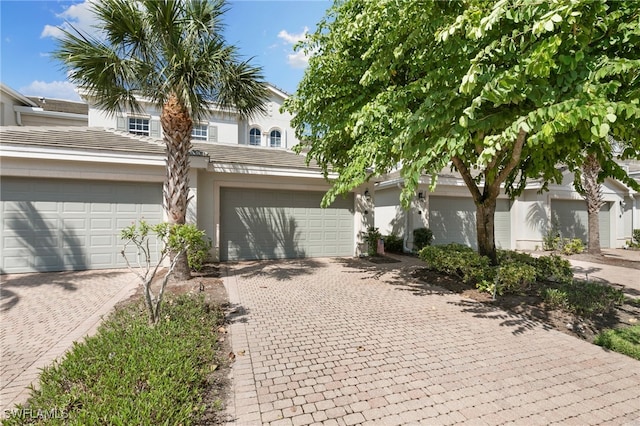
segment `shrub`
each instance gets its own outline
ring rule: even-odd
[[[506,293],[513,294],[519,294],[523,293],[536,283],[536,268],[533,266],[525,263],[517,262],[509,262],[498,267],[496,283],[497,287],[497,293],[502,294]]]
[[[481,256],[469,247],[460,244],[452,243],[452,244],[441,246],[426,246],[420,251],[419,255],[422,260],[429,264],[430,268],[439,272],[458,276],[466,283],[476,283],[485,280],[492,281],[495,275],[490,265],[489,259],[485,256]]]
[[[562,252],[566,255],[579,254],[584,252],[585,248],[584,244],[582,240],[577,238],[572,239],[564,238],[562,244]]]
[[[383,236],[384,244],[386,252],[395,253],[399,253],[399,254],[403,253],[403,238],[395,235],[386,235],[388,236]]]
[[[433,240],[433,234],[431,230],[427,228],[418,228],[413,231],[414,250],[419,251],[425,247],[430,245]]]
[[[219,363],[217,338],[214,332],[223,321],[223,313],[218,309],[207,305],[202,297],[184,295],[168,300],[164,315],[169,319],[153,327],[148,327],[144,307],[139,303],[120,308],[101,325],[97,334],[75,344],[60,362],[44,369],[40,377],[39,390],[35,390],[25,406],[34,413],[40,411],[48,413],[54,407],[58,407],[64,418],[47,419],[46,424],[71,424],[75,425],[122,424],[148,425],[155,424],[195,424],[204,409],[201,399],[212,365]],[[4,420],[3,424],[14,425],[29,423],[29,419],[19,415],[28,409],[19,407],[12,418]],[[33,423],[44,424],[35,419]]]
[[[556,255],[552,255],[548,256],[542,256],[536,259],[535,258],[536,276],[536,281],[549,281],[563,283],[570,283],[573,279],[573,273],[570,262],[568,260]]]
[[[632,240],[630,244],[629,243],[630,247],[639,248],[640,248],[640,229],[634,229],[632,235]]]
[[[595,338],[594,343],[616,352],[622,353],[635,359],[640,360],[640,325],[637,325],[614,330],[606,330],[601,333]]]
[[[367,232],[365,235],[365,239],[367,243],[367,252],[369,256],[377,256],[377,248],[378,242],[382,237],[381,233],[379,232],[378,228],[373,227],[369,227]]]
[[[606,284],[590,281],[579,281],[575,281],[561,284],[556,288],[546,289],[543,293],[543,297],[550,306],[564,308],[580,316],[591,317],[609,312],[615,307],[624,303],[624,295],[622,291]]]

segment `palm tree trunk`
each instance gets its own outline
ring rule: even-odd
[[[190,117],[188,109],[178,101],[176,96],[172,95],[163,107],[161,115],[161,123],[164,133],[163,138],[167,151],[167,173],[163,188],[164,206],[170,224],[185,224],[189,190],[189,154],[191,147],[191,135],[193,123]],[[187,254],[183,252],[177,262],[173,273],[176,280],[185,280],[191,277],[187,259]]]
[[[604,203],[602,193],[602,185],[598,181],[598,177],[601,167],[598,160],[594,154],[588,154],[582,167],[582,189],[581,194],[585,200],[587,205],[588,221],[588,252],[591,254],[601,254],[599,227],[599,211]]]

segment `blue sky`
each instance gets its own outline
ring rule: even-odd
[[[77,27],[89,29],[92,23],[87,1],[52,0],[44,1],[26,1],[0,0],[0,81],[25,95],[74,100],[79,99],[58,63],[49,56],[56,46],[57,27],[64,25],[66,20]],[[267,81],[292,94],[303,75],[307,57],[293,51],[293,44],[307,31],[312,32],[331,4],[329,0],[265,1],[236,0],[228,2],[229,9],[224,18],[226,23],[225,36],[228,42],[237,46],[241,55],[246,58],[253,58],[252,63],[262,67]]]

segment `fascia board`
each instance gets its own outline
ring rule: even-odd
[[[56,118],[65,119],[88,120],[88,114],[79,114],[62,112],[52,111],[46,111],[39,107],[34,107],[14,106],[14,111],[19,112],[22,114],[28,114]]]
[[[113,163],[126,164],[153,165],[165,166],[165,160],[164,156],[150,155],[138,154],[140,155],[124,154],[119,154],[111,152],[90,152],[74,150],[69,150],[38,148],[38,149],[19,147],[13,147],[4,144],[0,146],[0,157],[15,158],[24,158],[44,160],[78,161],[85,162]]]
[[[36,107],[38,106],[35,102],[29,99],[25,96],[16,91],[10,87],[0,82],[0,86],[1,90],[5,92],[12,97],[17,100],[27,105],[32,105],[30,106]]]
[[[301,169],[268,167],[252,165],[235,164],[225,163],[209,163],[209,171],[220,173],[232,173],[239,174],[262,175],[276,176],[295,177],[302,177],[322,179],[324,180],[324,177],[320,171],[314,171]],[[330,174],[329,179],[336,178],[337,174]]]

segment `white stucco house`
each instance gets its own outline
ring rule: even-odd
[[[430,193],[428,176],[423,177],[409,211],[400,207],[399,196],[403,182],[395,172],[353,190],[326,209],[320,208],[320,200],[329,187],[318,167],[307,167],[304,157],[290,151],[298,142],[290,125],[291,116],[279,112],[287,94],[271,85],[267,114],[245,121],[232,113],[212,110],[208,119],[195,124],[192,137],[189,220],[205,231],[213,242],[212,259],[226,261],[253,259],[340,256],[357,256],[367,251],[363,236],[372,225],[385,234],[404,236],[406,250],[412,250],[413,229],[427,227],[434,231],[434,244],[457,242],[476,247],[475,206],[462,179],[456,173],[444,171],[439,177],[436,191]],[[90,98],[84,103],[24,96],[4,85],[0,85],[0,273],[116,268],[125,266],[120,254],[119,230],[141,219],[157,224],[165,219],[162,204],[162,185],[165,175],[165,157],[158,111],[148,103],[143,114],[119,114],[111,116],[92,105]],[[528,250],[542,247],[542,239],[554,223],[564,236],[586,239],[586,206],[573,187],[570,173],[560,185],[551,185],[549,192],[539,193],[540,183],[533,181],[518,199],[499,198],[496,216],[496,243],[501,248]],[[640,229],[640,194],[615,181],[604,182],[605,205],[600,213],[600,232],[602,247],[623,247],[635,227]],[[630,175],[640,181],[640,161],[626,162]]]
[[[461,243],[476,248],[476,209],[470,194],[461,177],[455,172],[443,171],[438,177],[438,183],[434,192],[429,191],[430,177],[423,176],[410,208],[406,210],[401,208],[398,201],[403,182],[397,171],[376,182],[375,201],[375,225],[383,235],[392,234],[405,237],[407,250],[412,248],[413,230],[422,227],[430,228],[434,235],[433,244]],[[543,248],[543,237],[553,228],[565,237],[582,239],[586,243],[588,232],[586,203],[575,190],[572,173],[564,173],[563,183],[549,185],[549,191],[541,192],[542,182],[533,181],[528,184],[523,194],[512,200],[503,194],[499,197],[495,217],[495,237],[497,246],[504,249],[533,250]],[[602,187],[604,203],[599,215],[601,248],[622,248],[632,237],[632,230],[640,227],[640,193],[613,179],[606,179]],[[628,161],[623,164],[634,179],[640,179],[640,161]]]
[[[147,104],[144,114],[122,114],[111,116],[94,107],[88,98],[84,123],[71,122],[71,117],[57,115],[58,120],[25,124],[26,112],[43,108],[33,101],[2,85],[2,125],[0,129],[0,231],[1,273],[123,267],[119,230],[137,220],[159,223],[163,220],[162,185],[165,174],[165,159],[158,111]],[[188,220],[204,230],[213,241],[212,258],[222,260],[339,256],[354,256],[363,252],[362,232],[373,225],[373,204],[364,194],[369,187],[358,188],[326,209],[320,208],[320,200],[329,187],[318,168],[306,166],[304,157],[289,150],[298,142],[290,125],[290,116],[278,111],[287,94],[271,86],[267,114],[247,121],[231,113],[212,110],[208,120],[196,123],[192,136],[190,185],[191,191]]]

